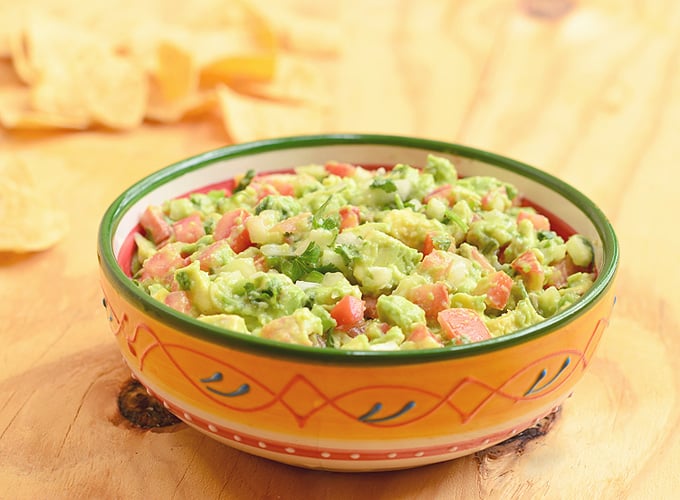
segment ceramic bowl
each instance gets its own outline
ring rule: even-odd
[[[325,135],[284,138],[224,147],[171,165],[135,183],[117,198],[103,216],[97,241],[104,301],[111,329],[131,373],[175,415],[192,427],[238,450],[295,466],[342,471],[366,471],[408,468],[453,459],[494,445],[526,429],[564,402],[588,367],[609,320],[615,300],[614,280],[618,263],[618,245],[614,231],[605,216],[585,195],[553,176],[512,159],[454,144],[413,138],[371,135]],[[261,172],[335,160],[367,165],[405,163],[421,166],[429,152],[452,159],[461,175],[492,175],[515,184],[528,198],[592,240],[599,274],[594,285],[576,304],[544,322],[498,338],[472,344],[428,350],[396,352],[351,352],[285,344],[222,330],[179,313],[154,300],[134,286],[127,273],[133,249],[130,234],[139,230],[138,219],[145,207],[220,182],[251,169]]]

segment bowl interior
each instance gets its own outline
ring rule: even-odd
[[[104,216],[100,227],[99,252],[103,270],[117,285],[119,289],[139,301],[147,308],[156,309],[160,316],[177,320],[177,314],[134,288],[119,263],[130,235],[138,226],[139,218],[147,206],[219,183],[252,169],[258,172],[279,171],[302,165],[333,160],[364,165],[392,165],[400,162],[421,167],[430,153],[451,159],[461,176],[480,175],[493,176],[512,183],[532,202],[562,221],[575,231],[588,237],[593,244],[598,277],[594,285],[579,302],[563,312],[539,324],[508,335],[480,343],[496,347],[524,336],[553,330],[569,316],[589,307],[610,285],[618,263],[618,246],[614,232],[606,217],[593,202],[573,187],[547,173],[522,163],[490,153],[458,145],[428,140],[389,136],[363,135],[326,135],[287,138],[244,144],[211,151],[167,167],[139,181],[123,193],[111,206]],[[483,346],[471,344],[447,348],[454,351],[474,350]],[[372,353],[378,356],[393,356],[401,353]],[[203,324],[192,329],[211,330]],[[186,324],[197,323],[185,317]],[[256,344],[261,339],[252,339]]]

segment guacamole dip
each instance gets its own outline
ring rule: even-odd
[[[289,343],[326,348],[357,350],[391,350],[431,348],[474,342],[503,335],[536,323],[571,305],[594,283],[593,246],[580,234],[557,234],[549,218],[524,203],[516,188],[500,179],[480,176],[459,178],[454,165],[446,159],[430,155],[422,169],[399,163],[391,168],[371,168],[339,162],[296,167],[292,172],[259,175],[249,172],[220,189],[195,194],[148,207],[139,220],[142,231],[134,235],[137,248],[133,261],[133,280],[154,299],[200,320],[233,331]]]

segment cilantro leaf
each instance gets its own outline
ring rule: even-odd
[[[371,183],[370,188],[381,189],[387,193],[397,192],[397,187],[393,180],[389,179],[381,178],[377,178]]]
[[[300,279],[318,268],[321,255],[321,249],[318,244],[312,241],[308,245],[302,254],[298,256],[288,257],[283,258],[278,264],[279,270],[290,278],[294,282]]]
[[[460,227],[464,232],[467,232],[469,228],[467,223],[452,210],[450,208],[445,211],[442,222],[447,225],[453,223]]]
[[[355,247],[348,245],[339,244],[332,249],[343,258],[345,265],[348,265],[354,260],[360,256],[358,249]]]
[[[538,241],[550,240],[554,239],[558,236],[557,235],[554,231],[549,231],[541,230],[537,232],[537,237]]]
[[[332,230],[340,228],[340,222],[338,218],[333,216],[326,218],[318,218],[315,216],[312,221],[313,228],[318,229]]]
[[[237,186],[233,189],[232,194],[243,190],[250,184],[255,176],[255,171],[251,169],[247,171],[242,179],[238,182]]]
[[[334,215],[327,217],[323,217],[323,213],[328,206],[330,202],[333,197],[332,193],[326,200],[315,212],[312,218],[312,227],[316,229],[321,229],[330,230],[339,229],[340,225],[340,221],[338,217]]]

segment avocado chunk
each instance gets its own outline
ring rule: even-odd
[[[594,256],[593,247],[587,239],[581,235],[576,234],[570,237],[566,244],[566,251],[576,266],[583,267],[588,267],[593,261]]]
[[[291,314],[297,309],[303,307],[307,299],[305,293],[286,276],[279,273],[267,273],[259,271],[247,278],[238,272],[223,272],[215,279],[210,289],[210,294],[214,303],[218,304],[221,311],[230,314],[238,314],[244,318],[249,331],[254,332],[273,319]]]
[[[198,320],[210,324],[229,330],[237,332],[249,334],[250,333],[243,318],[234,314],[215,314],[213,315],[201,315],[197,317]]]
[[[404,297],[397,295],[381,295],[377,301],[377,310],[380,320],[392,325],[399,327],[404,332],[409,333],[416,324],[426,324],[426,316],[424,310]]]
[[[351,284],[343,274],[338,272],[324,274],[320,282],[316,283],[298,282],[302,287],[310,302],[319,305],[326,305],[330,306],[335,304],[343,297],[347,295],[351,295],[361,299],[362,294],[359,287]]]
[[[416,212],[409,209],[395,209],[381,212],[378,220],[387,224],[387,234],[397,239],[406,245],[413,248],[422,249],[427,233],[435,233],[448,234],[447,228],[437,220],[428,218],[425,214]]]
[[[298,214],[302,211],[300,204],[296,199],[290,196],[274,195],[268,195],[261,200],[255,207],[255,214],[257,215],[266,210],[273,210],[279,213],[279,220],[282,220]]]
[[[356,256],[352,262],[352,274],[366,293],[376,296],[392,289],[413,270],[421,258],[422,254],[393,237],[380,230],[380,225],[371,223],[360,226],[347,231],[360,237],[355,240],[356,248]]]
[[[264,325],[260,332],[261,337],[288,343],[310,346],[315,344],[315,337],[320,337],[323,333],[323,329],[322,320],[311,312],[309,309],[302,308],[297,310],[290,315],[280,317],[273,320]]]
[[[427,158],[427,162],[423,170],[426,173],[433,174],[434,180],[438,183],[454,184],[458,179],[458,175],[455,166],[448,159],[429,154]]]
[[[219,312],[219,310],[212,301],[210,292],[211,282],[210,277],[207,272],[200,270],[200,261],[194,261],[186,267],[175,270],[174,277],[180,288],[188,293],[190,301],[199,313],[207,314],[211,314]]]
[[[486,320],[486,325],[493,337],[497,337],[520,329],[536,323],[544,319],[536,310],[533,306],[529,297],[518,301],[516,308],[505,313],[498,317]]]

